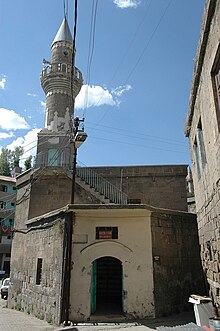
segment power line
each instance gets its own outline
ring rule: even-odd
[[[152,0],[149,0],[144,17],[143,18],[139,23],[135,31],[131,40],[128,45],[128,46],[125,51],[123,56],[122,57],[110,81],[109,85],[111,84],[125,60],[131,47],[133,44],[140,29],[146,18],[148,14],[148,10],[152,2]]]
[[[185,143],[183,143],[179,141],[174,140],[156,136],[154,136],[137,132],[119,128],[111,127],[103,125],[98,124],[98,126],[99,126],[111,129],[115,131],[109,131],[104,130],[100,129],[96,129],[97,132],[97,130],[102,131],[108,133],[114,133],[119,135],[133,137],[139,139],[149,139],[164,143],[176,145],[181,145],[186,147],[188,145]],[[129,135],[121,133],[123,132],[128,132],[129,134]],[[120,131],[121,132],[118,132],[116,131]],[[88,128],[90,127],[88,126],[87,126]],[[138,137],[139,136],[141,137]]]
[[[167,11],[171,4],[173,0],[170,0],[164,11],[161,16],[155,28],[152,33],[143,50],[137,60],[135,64],[128,75],[126,81],[125,79],[125,84],[127,83],[129,79],[136,69],[142,58],[149,46],[160,25],[162,21],[165,16]]]
[[[146,44],[143,50],[137,60],[135,64],[128,75],[125,81],[124,85],[126,85],[129,79],[136,69],[142,58],[148,48],[162,21],[165,15],[173,0],[170,0],[168,4],[160,17],[158,22],[156,26]],[[102,121],[103,120],[107,113],[107,111],[105,111],[103,115],[96,124],[96,125]],[[94,106],[98,105],[103,97],[104,96],[104,92],[103,92],[100,98],[96,104]],[[139,28],[138,26],[138,28],[137,31]],[[117,73],[117,70],[116,71]]]
[[[91,73],[91,66],[94,52],[95,40],[96,20],[97,14],[98,0],[93,0],[92,12],[91,16],[90,29],[89,46],[88,55],[87,65],[86,82],[86,86],[84,102],[84,110],[83,117],[85,117],[87,108],[88,106],[88,92],[90,83]]]
[[[136,146],[149,149],[149,148],[151,149],[163,151],[175,153],[188,154],[188,152],[178,151],[165,149],[157,147],[143,145],[132,143],[125,142],[123,141],[108,139],[101,137],[102,138],[91,136],[89,137],[93,139],[103,140],[111,142],[123,144],[132,146]]]

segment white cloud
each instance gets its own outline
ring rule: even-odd
[[[91,107],[107,105],[112,106],[118,106],[120,103],[120,98],[124,92],[131,90],[131,86],[129,85],[124,86],[120,86],[112,90],[111,92],[107,89],[100,86],[93,86],[83,85],[79,94],[76,98],[75,103],[76,110],[77,109],[82,109]]]
[[[33,93],[27,93],[27,97],[28,96],[36,97],[37,95]]]
[[[0,80],[0,89],[3,89],[4,91],[6,82],[6,77],[4,74],[3,76]]]
[[[0,127],[6,130],[10,130],[25,129],[29,128],[29,126],[25,119],[15,112],[15,111],[3,108],[0,108],[0,118],[4,120],[1,120],[0,123]]]
[[[16,148],[14,147],[20,146],[24,148],[24,153],[21,160],[21,164],[19,165],[23,166],[23,164],[26,158],[31,155],[34,157],[36,154],[37,137],[37,133],[42,129],[35,128],[30,131],[23,137],[19,137],[12,142],[12,143],[7,146],[8,149],[13,150]]]
[[[5,133],[7,132],[0,132],[0,140],[3,139],[5,139],[10,138],[14,136],[13,132]]]
[[[103,88],[100,86],[93,86],[83,85],[80,92],[78,96],[76,97],[75,104],[76,109],[79,108],[84,108],[85,106],[90,107],[95,106],[108,105],[113,106],[117,104],[112,95],[108,90]]]
[[[44,108],[46,107],[46,102],[42,101],[40,101],[41,106]]]
[[[130,90],[132,88],[131,85],[127,85],[125,86],[120,86],[112,90],[112,94],[116,95],[118,97],[122,96],[123,93]]]
[[[120,8],[124,9],[127,8],[136,8],[141,2],[141,0],[113,0],[114,4]]]

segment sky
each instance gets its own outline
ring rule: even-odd
[[[83,74],[84,84],[76,100],[74,116],[85,117],[85,130],[88,135],[87,141],[78,149],[78,161],[79,165],[96,166],[156,165],[175,164],[191,164],[187,138],[184,134],[184,126],[189,107],[189,98],[194,62],[200,31],[205,0],[79,0],[78,5],[76,47],[76,65]],[[40,84],[40,74],[43,67],[42,62],[43,58],[50,60],[50,47],[64,16],[64,5],[70,28],[73,32],[74,0],[40,0],[36,1],[24,0],[0,0],[0,38],[1,42],[0,55],[0,147],[13,149],[17,146],[23,146],[25,153],[21,160],[26,159],[30,154],[35,155],[37,132],[44,127],[45,105],[46,98]]]

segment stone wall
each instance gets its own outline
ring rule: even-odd
[[[8,303],[9,308],[20,310],[44,320],[50,323],[54,323],[59,324],[61,305],[61,290],[62,274],[63,252],[63,233],[62,220],[58,218],[52,225],[48,225],[43,229],[34,228],[27,233],[15,232],[13,240],[11,262],[11,272],[10,276],[11,280]],[[37,270],[37,264],[38,258],[42,258],[42,266],[41,281],[39,285],[36,284]]]
[[[16,229],[26,229],[25,221],[35,217],[60,208],[71,202],[71,196],[72,184],[71,173],[63,168],[50,167],[50,168],[30,170],[30,171],[19,176],[17,182],[18,192],[17,197],[18,205],[17,203],[15,225]],[[92,194],[76,184],[75,193],[75,203],[101,203]]]
[[[128,195],[129,200],[139,200],[141,203],[151,205],[160,208],[165,208],[184,211],[187,211],[187,198],[186,185],[187,165],[166,165],[162,166],[128,166],[120,167],[122,166],[110,167],[91,167],[91,169],[105,178]]]
[[[205,272],[210,289],[210,294],[213,298],[215,303],[220,304],[220,267],[219,263],[220,239],[219,225],[220,205],[220,138],[219,132],[220,128],[220,123],[219,110],[215,102],[215,96],[211,77],[214,65],[220,56],[217,52],[219,46],[220,28],[220,0],[209,0],[206,3],[197,54],[195,61],[195,67],[190,103],[191,106],[187,121],[187,135],[189,136],[192,164],[192,170],[195,194],[196,207],[198,224],[199,237],[201,248],[201,254],[204,272]],[[197,145],[198,153],[198,158],[195,154],[195,140],[199,141],[198,132],[198,124],[202,129],[202,135],[204,147],[205,160],[201,158],[201,146]]]
[[[154,268],[154,293],[156,316],[164,316],[191,308],[188,299],[191,294],[196,294],[205,295],[204,278],[200,258],[196,216],[192,214],[181,213],[177,214],[171,212],[165,213],[154,212],[152,215],[151,227],[152,235],[152,249]]]

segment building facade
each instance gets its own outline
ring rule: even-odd
[[[11,253],[12,235],[12,231],[14,228],[14,222],[16,203],[16,182],[15,178],[4,176],[0,176],[0,274],[7,275],[10,273],[10,261]]]
[[[13,249],[18,253],[13,257],[11,275],[12,283],[9,295],[9,307],[23,310],[49,322],[58,324],[66,319],[66,313],[68,309],[68,320],[75,322],[96,321],[97,316],[102,316],[103,320],[106,314],[112,316],[119,315],[121,319],[148,318],[176,313],[189,308],[188,299],[191,294],[197,292],[204,293],[203,280],[199,255],[199,246],[195,244],[198,240],[197,231],[197,224],[195,215],[184,212],[165,210],[144,205],[129,205],[82,204],[78,205],[68,205],[60,209],[29,220],[25,222],[26,229],[16,231],[14,236]],[[66,273],[66,252],[68,248],[68,223],[73,222],[71,246],[72,253],[70,259],[71,263],[70,274]]]
[[[210,292],[215,304],[220,304],[220,267],[219,263],[220,259],[220,234],[219,230],[220,224],[220,198],[219,194],[220,190],[220,93],[220,0],[207,0],[206,2],[198,47],[194,66],[194,70],[190,100],[190,108],[186,123],[185,133],[189,139],[192,163],[192,169],[198,225],[199,236],[203,269],[205,273]]]

